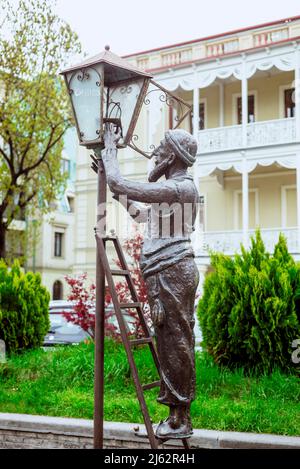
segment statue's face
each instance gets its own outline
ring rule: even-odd
[[[169,166],[169,157],[171,156],[170,151],[167,144],[165,139],[163,140],[162,140],[160,144],[154,151],[152,155],[154,159],[154,163],[155,165],[152,171],[150,172],[149,177],[149,182],[155,182],[163,176],[165,175],[167,170]]]

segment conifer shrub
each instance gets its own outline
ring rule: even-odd
[[[49,318],[49,303],[50,297],[48,292],[41,282],[41,277],[39,273],[35,274],[31,272],[25,273],[22,271],[18,262],[15,262],[10,269],[4,261],[0,260],[0,339],[5,341],[6,349],[7,353],[16,353],[26,349],[34,348],[42,345],[44,337],[49,330],[50,325]]]
[[[203,346],[212,357],[217,364],[226,366],[231,368],[242,367],[247,371],[258,374],[269,373],[278,368],[287,372],[296,369],[292,361],[292,342],[296,339],[300,339],[300,269],[288,251],[286,240],[281,234],[272,256],[266,250],[259,231],[258,230],[251,240],[251,246],[248,251],[242,246],[240,255],[236,254],[233,258],[217,253],[211,254],[211,263],[214,271],[206,277],[204,285],[204,293],[198,304],[198,315],[203,336]]]

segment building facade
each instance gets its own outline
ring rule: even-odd
[[[75,195],[76,163],[78,148],[76,130],[73,128],[67,131],[64,141],[64,148],[62,156],[62,171],[68,174],[68,179],[66,188],[64,192],[54,204],[53,211],[47,215],[44,216],[41,224],[37,224],[36,231],[34,228],[35,220],[28,221],[32,226],[30,228],[32,239],[31,255],[27,261],[27,269],[33,270],[41,273],[43,283],[49,291],[52,299],[66,299],[68,292],[68,287],[64,276],[73,274],[75,237],[74,238],[75,215]]]
[[[256,228],[260,228],[268,249],[272,250],[281,231],[286,236],[290,252],[298,259],[300,255],[300,34],[300,16],[210,37],[139,53],[125,57],[132,64],[152,74],[155,81],[192,106],[192,131],[198,142],[198,153],[193,175],[201,196],[201,205],[193,241],[202,281],[209,266],[209,249],[231,254],[240,251],[240,244],[248,245],[250,237]],[[96,215],[96,177],[90,168],[89,152],[79,147],[77,157],[76,195],[74,273],[87,272],[91,279],[95,278],[95,247],[94,230]],[[150,151],[178,116],[178,107],[161,95],[143,107],[135,134],[140,144]],[[119,151],[120,168],[124,177],[145,181],[152,162],[130,149]],[[113,214],[116,203],[108,196],[108,229],[117,229]],[[181,125],[188,129],[190,124],[187,118]],[[124,224],[127,216],[123,209]]]
[[[300,254],[300,16],[271,23],[129,56],[127,60],[153,74],[156,81],[193,105],[193,133],[198,142],[198,154],[193,174],[201,196],[201,207],[194,241],[200,273],[204,274],[209,264],[209,249],[231,254],[240,250],[240,243],[249,244],[249,238],[259,226],[268,249],[272,250],[281,231],[286,236],[290,252],[298,259]],[[149,121],[148,132],[154,138]]]

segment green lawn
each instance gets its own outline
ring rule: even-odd
[[[235,372],[218,369],[205,353],[197,353],[197,397],[192,407],[193,424],[195,428],[249,432],[258,432],[286,435],[300,435],[300,378],[293,376],[287,376],[277,371],[271,375],[258,378],[244,376],[242,369]],[[12,358],[5,364],[0,364],[0,412],[22,413],[83,418],[91,419],[93,415],[93,344],[82,344],[78,346],[63,347],[51,352],[36,350]],[[109,421],[142,422],[141,416],[123,347],[107,341],[105,369],[106,384],[105,395],[105,419]],[[142,382],[147,383],[157,379],[148,348],[140,348],[134,351]],[[156,403],[157,390],[146,391],[149,412],[155,422],[167,416],[167,408]]]

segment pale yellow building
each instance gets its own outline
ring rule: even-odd
[[[281,231],[287,238],[290,251],[298,259],[300,252],[300,31],[300,17],[296,17],[188,42],[139,53],[126,57],[133,65],[151,73],[157,82],[190,104],[193,110],[192,131],[199,144],[197,159],[193,172],[201,197],[201,208],[193,241],[202,278],[209,265],[209,248],[231,254],[239,250],[240,243],[248,244],[250,235],[259,226],[268,249],[272,249]],[[81,147],[78,152],[76,191],[75,248],[75,272],[87,271],[91,277],[95,277],[95,243],[93,229],[96,217],[96,177],[90,169],[90,159],[87,151]],[[180,114],[180,109],[171,105],[153,92],[149,103],[145,103],[135,134],[139,136],[138,143],[149,151]],[[146,181],[151,162],[131,149],[120,151],[121,172],[125,177]],[[111,199],[108,210],[110,228],[115,228]],[[188,128],[187,118],[182,125]]]

